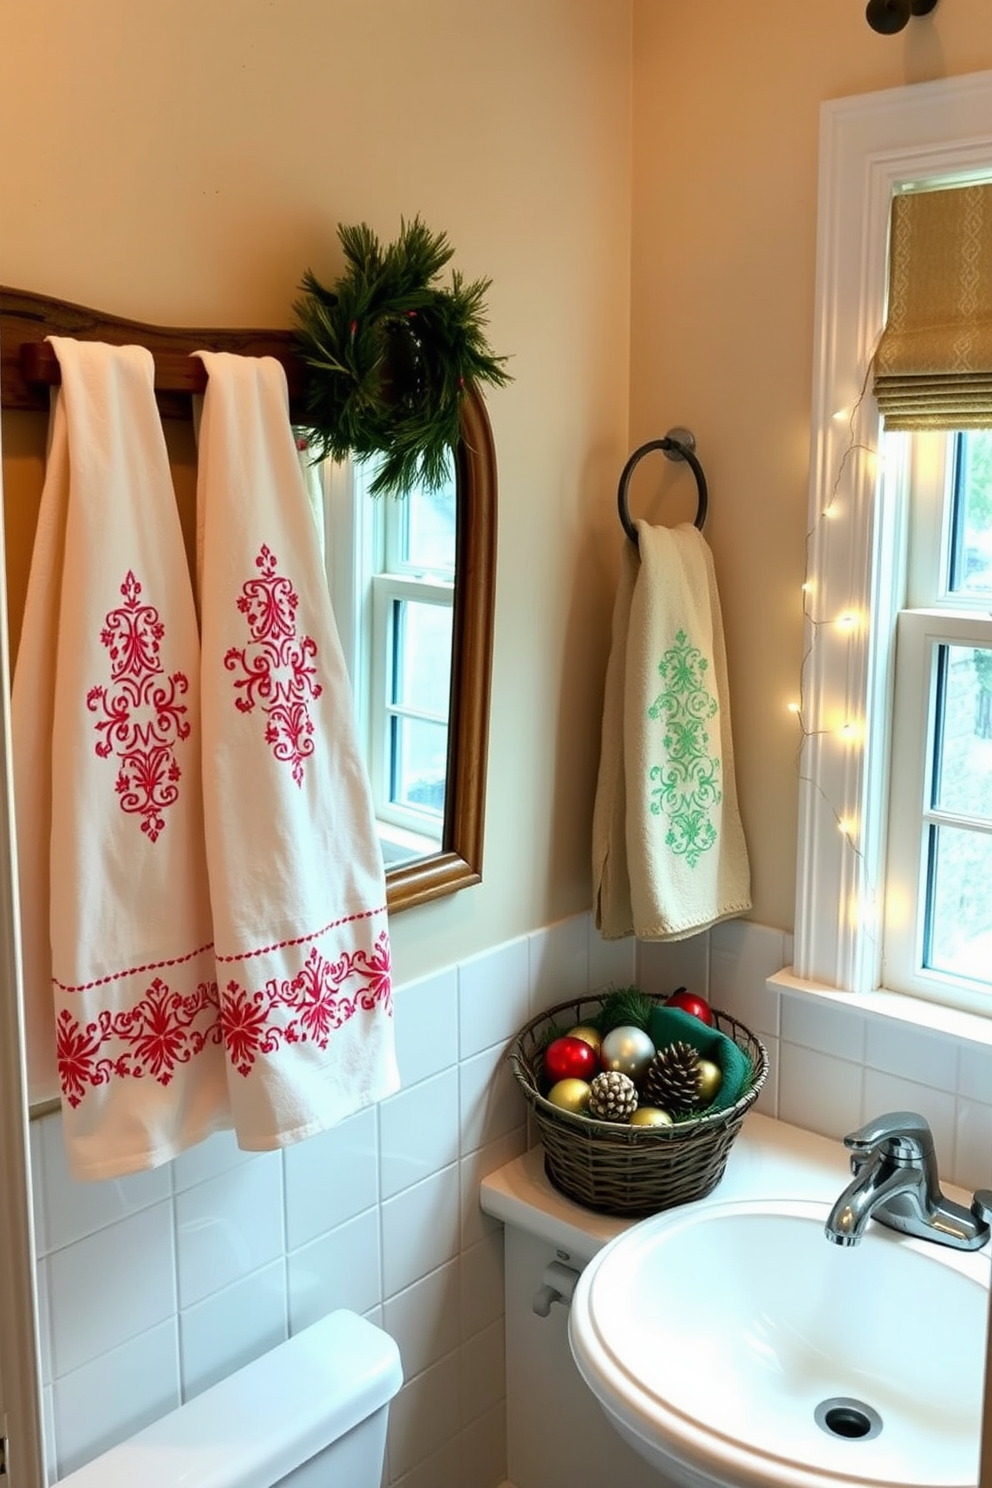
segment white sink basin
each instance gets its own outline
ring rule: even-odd
[[[858,1247],[839,1249],[823,1236],[829,1206],[815,1201],[710,1200],[645,1219],[606,1245],[583,1271],[570,1309],[569,1340],[580,1373],[621,1434],[658,1468],[659,1480],[680,1484],[812,1488],[843,1484],[973,1488],[977,1485],[990,1263],[988,1250],[967,1253],[899,1236],[872,1222]]]

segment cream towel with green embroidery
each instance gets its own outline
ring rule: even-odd
[[[596,924],[605,939],[634,935],[645,940],[676,940],[695,934],[720,920],[747,912],[751,906],[748,856],[737,804],[723,630],[712,553],[695,526],[655,527],[638,521],[639,546],[624,542],[605,689],[601,755],[593,824],[593,878]]]

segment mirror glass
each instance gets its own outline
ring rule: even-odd
[[[311,472],[324,520],[325,553],[335,610],[358,698],[360,675],[375,676],[377,686],[364,685],[370,770],[382,829],[389,907],[391,914],[481,881],[494,608],[497,482],[492,432],[482,396],[471,387],[463,400],[460,443],[453,453],[451,486],[435,495],[413,492],[408,500],[364,497],[367,470]],[[156,358],[156,389],[170,452],[180,516],[192,552],[195,524],[195,455],[191,414],[198,364],[189,353],[202,348],[278,357],[286,369],[293,417],[303,408],[306,371],[289,331],[174,329],[143,324],[20,290],[0,288],[0,404],[3,410],[6,489],[6,551],[12,654],[16,649],[43,473],[50,389],[58,368],[44,338],[52,334],[148,346]]]
[[[481,394],[471,388],[463,402],[460,443],[453,453],[450,484],[436,492],[410,491],[402,498],[367,496],[374,471],[372,461],[347,467],[327,465],[316,473],[326,532],[325,561],[342,644],[351,674],[385,860],[390,913],[479,882],[481,876],[495,589],[496,525],[496,465],[491,428]]]
[[[441,839],[439,849],[386,868],[390,911],[430,899],[481,880],[495,597],[497,490],[495,451],[491,427],[482,397],[474,387],[467,392],[462,406],[460,443],[454,452],[454,576],[451,591],[449,704]],[[444,649],[439,638],[434,666],[443,678]],[[439,637],[444,629],[435,622],[433,635]],[[436,524],[440,517],[435,511],[429,520]]]
[[[453,453],[449,458],[445,482],[438,490],[409,489],[400,497],[369,494],[380,464],[376,459],[308,467],[306,452],[302,457],[322,535],[329,588],[354,695],[358,728],[364,751],[384,861],[389,868],[442,850],[447,789],[453,613],[456,581],[457,475]]]

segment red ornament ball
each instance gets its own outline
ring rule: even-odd
[[[590,1081],[599,1069],[597,1053],[585,1040],[574,1036],[564,1035],[555,1039],[548,1045],[544,1055],[544,1076],[547,1083],[553,1085],[565,1079],[577,1079]]]
[[[706,1000],[684,988],[680,988],[666,999],[665,1005],[681,1010],[698,1018],[707,1025],[713,1025],[714,1021],[712,1010]]]

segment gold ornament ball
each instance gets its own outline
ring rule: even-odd
[[[710,1060],[700,1058],[697,1066],[700,1101],[700,1105],[704,1107],[710,1104],[716,1097],[722,1083],[722,1072],[719,1066]]]
[[[553,1104],[564,1110],[583,1115],[588,1109],[591,1090],[587,1082],[577,1078],[566,1078],[556,1083],[548,1093],[547,1099]]]
[[[636,1126],[656,1127],[673,1125],[673,1118],[668,1112],[659,1108],[646,1106],[637,1108],[630,1117],[630,1124]]]
[[[582,1039],[598,1052],[602,1041],[600,1032],[591,1025],[578,1025],[568,1030],[568,1035]]]

